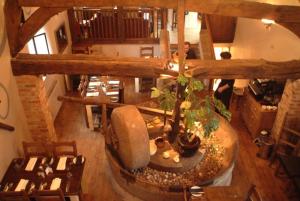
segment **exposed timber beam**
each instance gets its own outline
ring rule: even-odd
[[[139,77],[158,77],[160,74],[164,74],[177,77],[178,73],[176,71],[168,70],[163,70],[168,64],[168,60],[164,59],[150,58],[151,59],[137,58],[117,58],[101,57],[93,55],[41,55],[19,54],[17,57],[12,59],[11,62],[14,75],[28,75],[51,74],[90,74],[107,75],[116,76]]]
[[[42,26],[54,15],[65,10],[67,8],[51,8],[45,7],[39,8],[27,19],[25,23],[21,24],[21,19],[22,11],[21,7],[17,4],[17,0],[9,0],[11,1],[6,1],[5,10],[6,27],[8,31],[8,38],[10,47],[11,55],[14,56],[18,53]]]
[[[209,14],[243,17],[259,19],[265,18],[274,20],[280,22],[300,22],[300,6],[276,5],[264,3],[250,1],[240,0],[228,0],[224,1],[216,0],[185,0],[185,9],[191,11],[199,12]],[[137,6],[150,7],[171,8],[176,9],[179,2],[172,0],[126,0],[128,1],[120,0],[63,0],[18,0],[20,6],[39,7],[69,7],[84,6],[91,7],[114,6],[116,5],[121,6]]]
[[[10,48],[11,55],[14,56],[15,56],[19,45],[18,44],[18,37],[20,25],[21,21],[22,11],[21,7],[19,7],[17,0],[11,0],[9,1],[5,1],[5,5],[4,9],[5,17],[6,29],[8,34],[7,35]]]
[[[21,27],[20,27],[18,40],[17,47],[15,47],[15,51],[13,55],[14,56],[19,52],[34,35],[52,16],[56,14],[65,10],[65,8],[53,8],[41,7],[43,8],[38,8],[26,21]]]
[[[137,58],[118,58],[100,57],[93,55],[37,55],[21,54],[11,60],[14,75],[28,75],[51,74],[92,74],[137,77],[156,77],[162,74],[170,75],[175,77],[179,75],[177,72],[169,70],[164,70],[168,62],[167,60],[154,58],[149,59]],[[215,78],[230,78],[234,79],[243,78],[281,78],[300,79],[300,60],[296,60],[281,62],[274,62],[263,60],[255,60],[246,59],[242,60],[187,60],[186,63],[191,69],[185,72],[195,77],[199,77],[208,79]]]
[[[192,68],[185,72],[194,77],[211,79],[212,78],[238,79],[250,78],[269,78],[292,79],[300,79],[300,60],[296,60],[281,62],[274,62],[263,60],[208,60],[187,60],[187,65]]]
[[[82,98],[67,96],[59,96],[56,98],[60,101],[63,101],[79,103],[85,105],[101,105],[105,104],[107,107],[108,108],[114,108],[127,105],[128,104],[115,103],[107,102],[102,100],[97,97],[90,97]],[[153,115],[164,115],[164,111],[160,109],[151,108],[147,107],[140,106],[136,106],[139,110],[141,113]],[[166,114],[167,116],[171,116],[172,114],[172,112],[167,111]]]

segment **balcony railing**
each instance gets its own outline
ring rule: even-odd
[[[161,29],[161,9],[141,9],[105,8],[75,8],[69,11],[69,19],[73,43],[83,42],[104,43],[155,43],[159,41],[159,33]]]

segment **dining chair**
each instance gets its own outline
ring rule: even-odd
[[[30,201],[30,199],[28,195],[25,191],[0,191],[0,200],[3,201]]]
[[[253,184],[252,183],[246,195],[246,197],[244,201],[262,201],[262,197],[261,196],[257,190],[256,186]]]
[[[51,147],[48,143],[32,142],[27,142],[23,141],[22,143],[23,145],[23,149],[25,158],[35,157],[35,156],[39,157],[43,156],[46,157],[50,155],[51,155],[52,149],[51,151]]]
[[[77,149],[76,142],[74,141],[68,141],[70,142],[64,141],[66,142],[52,142],[53,152],[55,157],[64,156],[72,156],[76,157],[78,153],[77,154]]]
[[[65,201],[65,198],[63,193],[61,189],[59,188],[56,190],[39,190],[33,191],[32,195],[35,201]]]

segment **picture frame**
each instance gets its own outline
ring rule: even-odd
[[[67,46],[68,42],[67,34],[66,33],[65,25],[63,22],[62,26],[61,24],[57,30],[56,29],[55,36],[57,45],[58,53],[62,53]]]

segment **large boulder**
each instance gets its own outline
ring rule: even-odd
[[[135,169],[145,167],[147,166],[150,160],[149,139],[147,128],[143,118],[137,108],[133,106],[128,105],[128,106],[119,107],[114,109],[112,113],[111,118],[112,129],[114,134],[117,139],[118,143],[117,151],[124,165],[128,169]]]

